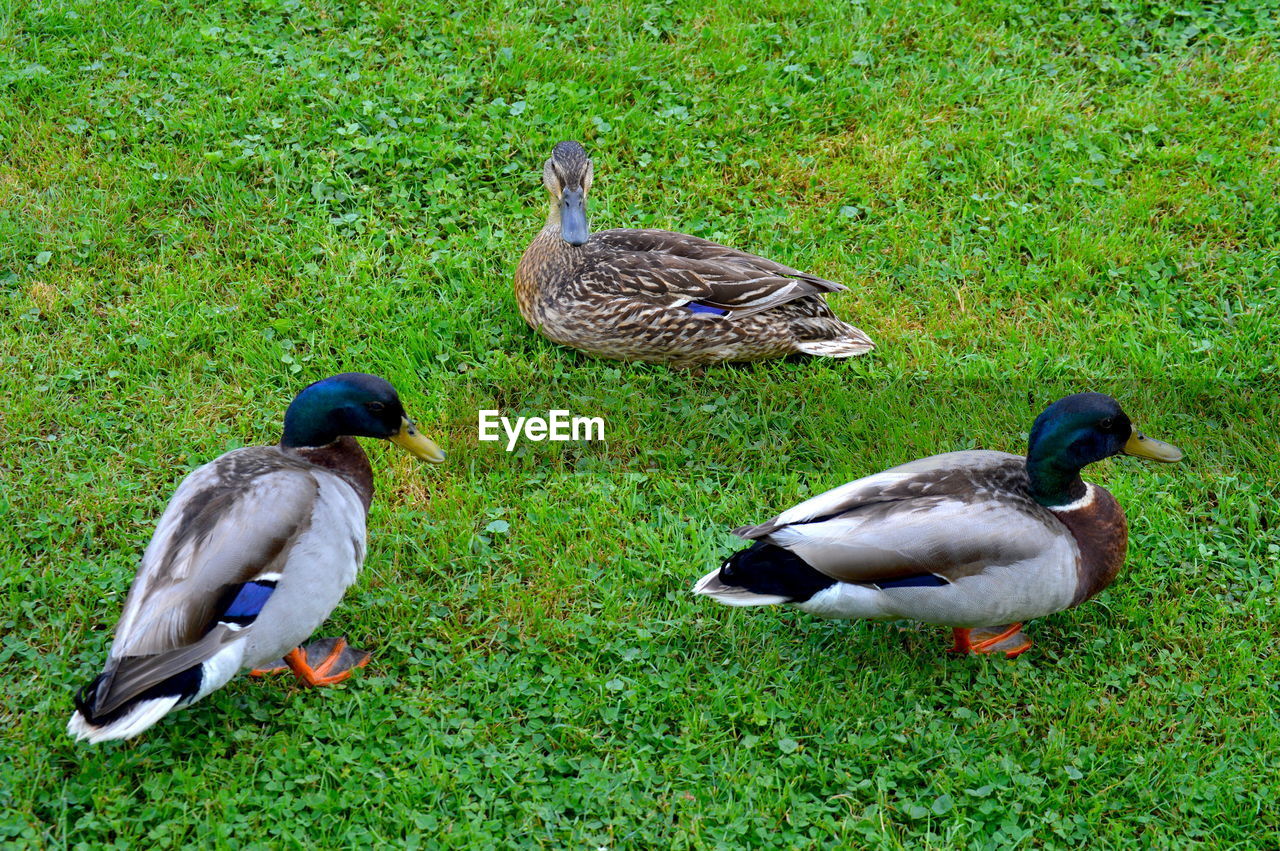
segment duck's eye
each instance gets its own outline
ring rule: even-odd
[[[1099,427],[1104,431],[1112,431],[1114,424],[1114,419],[1110,417],[1104,419],[1099,423]]]
[[[367,403],[366,408],[370,413],[379,414],[385,410],[385,404],[378,401],[375,401]]]

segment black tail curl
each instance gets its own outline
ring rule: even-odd
[[[191,700],[199,691],[203,678],[202,665],[196,664],[126,700],[108,711],[99,712],[99,707],[109,691],[108,680],[115,675],[103,672],[76,693],[73,700],[76,709],[89,724],[95,727],[105,727],[127,715],[138,703],[149,700],[168,697],[177,697],[181,700]]]
[[[816,570],[791,551],[767,542],[758,541],[750,547],[733,554],[721,567],[719,578],[724,584],[743,588],[755,594],[785,596],[793,603],[802,603],[834,584],[834,580]]]

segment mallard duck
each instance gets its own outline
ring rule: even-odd
[[[515,291],[520,312],[530,325],[551,340],[605,358],[665,363],[685,368],[798,354],[843,358],[863,354],[874,347],[863,331],[838,319],[822,297],[847,287],[768,260],[689,235],[654,229],[616,229],[589,234],[584,200],[592,182],[592,164],[581,144],[567,140],[556,145],[543,170],[543,182],[552,199],[547,224],[527,248],[516,270]]]
[[[736,534],[755,543],[698,581],[693,591],[732,606],[788,604],[812,614],[834,618],[905,619],[954,627],[955,653],[1003,653],[1012,658],[1032,646],[1020,627],[1023,621],[1080,605],[1112,583],[1127,554],[1127,525],[1123,511],[1109,491],[1079,478],[1083,466],[1120,453],[1166,462],[1181,460],[1181,450],[1140,434],[1115,399],[1099,393],[1079,393],[1055,401],[1033,422],[1027,457],[987,450],[950,452],[916,460],[852,482],[807,500],[760,525],[739,528]]]
[[[175,708],[195,702],[227,683],[242,668],[258,668],[258,673],[290,669],[303,684],[315,686],[339,682],[368,661],[368,654],[349,647],[343,639],[324,639],[299,647],[333,610],[355,578],[366,553],[366,517],[373,495],[372,469],[366,455],[351,435],[389,439],[424,461],[441,462],[442,451],[415,429],[393,387],[378,376],[349,372],[315,382],[301,391],[286,410],[281,444],[233,450],[192,471],[180,485],[162,515],[130,589],[103,672],[77,694],[68,733],[91,742],[128,738],[143,732]]]

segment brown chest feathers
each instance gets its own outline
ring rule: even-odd
[[[572,279],[580,266],[582,251],[568,245],[561,240],[558,229],[544,229],[527,248],[517,267],[514,288],[518,307],[522,316],[531,327],[539,330],[544,324],[548,299],[559,295],[559,289]]]
[[[353,486],[360,498],[367,513],[371,504],[374,491],[372,469],[366,454],[355,439],[349,436],[343,436],[333,443],[325,447],[295,449],[290,451],[299,458],[337,473]]]
[[[1127,549],[1127,523],[1123,511],[1114,497],[1104,488],[1091,484],[1089,490],[1090,502],[1074,510],[1060,511],[1050,509],[1072,534],[1080,551],[1080,561],[1077,568],[1077,589],[1072,605],[1078,605],[1099,593],[1113,582],[1124,562]]]

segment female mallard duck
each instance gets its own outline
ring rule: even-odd
[[[543,170],[543,182],[552,199],[547,224],[526,250],[515,273],[515,294],[524,320],[551,340],[601,357],[662,363],[685,368],[723,362],[755,360],[800,353],[841,358],[863,354],[874,347],[864,332],[836,318],[822,295],[847,288],[763,258],[692,236],[652,229],[617,229],[589,234],[584,201],[592,181],[592,165],[580,143],[568,141],[557,144]]]
[[[441,449],[414,429],[392,385],[375,376],[349,372],[316,382],[300,392],[286,411],[283,436],[279,446],[240,448],[196,469],[182,482],[160,519],[128,595],[104,671],[78,694],[67,732],[91,742],[128,738],[143,732],[176,707],[197,701],[228,682],[239,669],[278,662],[265,670],[290,668],[308,686],[339,682],[368,660],[368,654],[348,647],[343,639],[324,639],[299,647],[332,611],[355,578],[366,552],[366,517],[373,493],[371,465],[352,435],[389,439],[425,461],[443,461]]]
[[[1080,393],[1056,401],[1037,418],[1031,430],[1027,458],[997,451],[960,451],[931,456],[843,485],[791,508],[766,523],[736,530],[737,535],[755,542],[699,581],[693,591],[729,605],[744,606],[788,603],[816,615],[835,618],[908,619],[954,627],[955,652],[1004,653],[1011,658],[1031,647],[1019,622],[1081,604],[1111,584],[1122,564],[1127,548],[1127,523],[1118,502],[1104,488],[1083,482],[1078,474],[1085,465],[1121,453],[1166,462],[1181,460],[1181,450],[1139,434],[1114,398],[1096,393]]]

